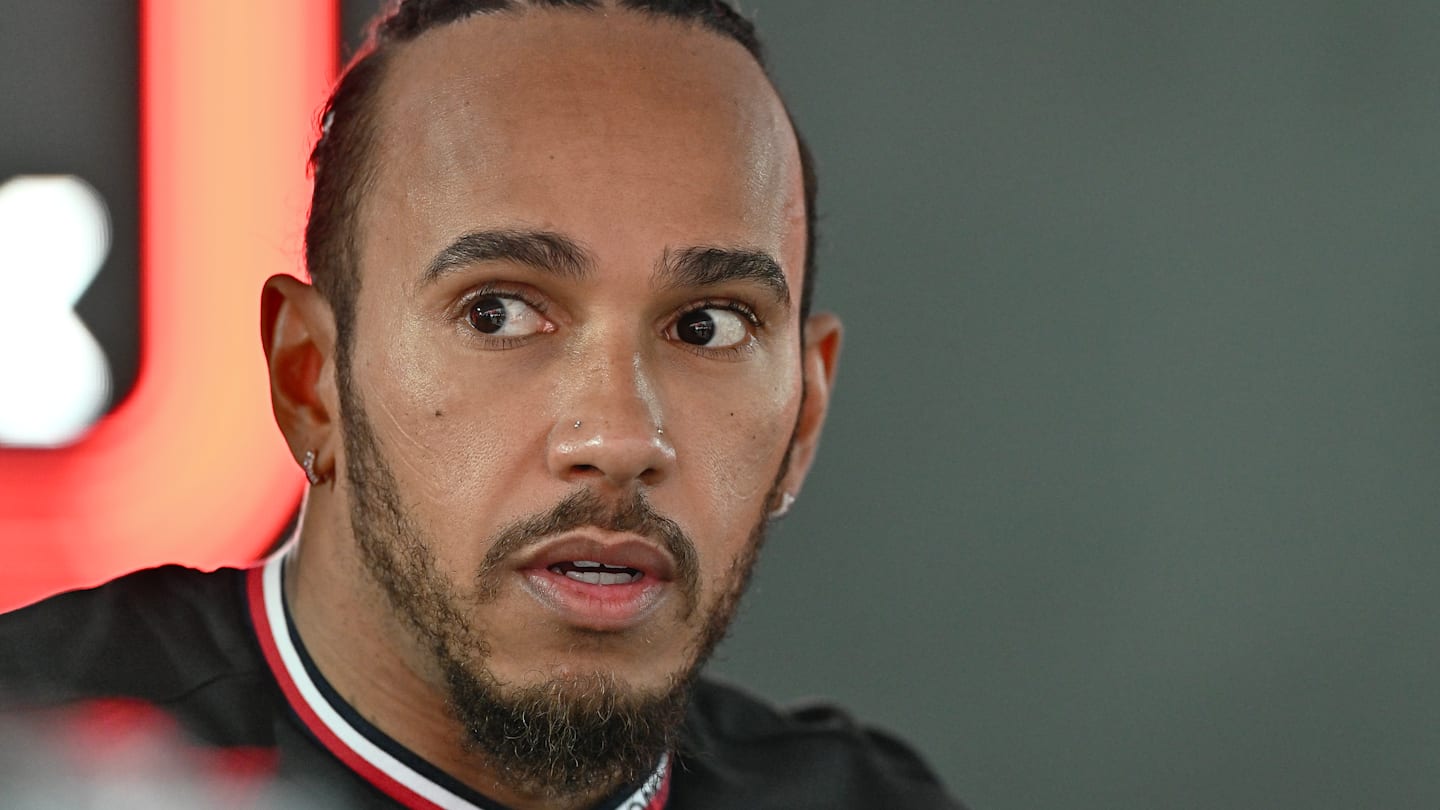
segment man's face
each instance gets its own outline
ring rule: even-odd
[[[357,521],[387,522],[370,535],[384,560],[420,562],[439,607],[418,620],[431,622],[501,686],[517,689],[560,681],[607,683],[637,694],[661,694],[691,669],[737,596],[795,430],[802,400],[800,301],[805,217],[797,152],[783,109],[758,67],[738,44],[697,28],[632,13],[534,12],[477,17],[433,31],[396,52],[381,91],[372,187],[362,208],[358,233],[361,280],[348,373],[347,452],[373,450],[394,509],[352,503]],[[341,457],[350,498],[369,465]],[[409,639],[417,655],[435,639]]]

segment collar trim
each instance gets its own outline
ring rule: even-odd
[[[264,656],[290,707],[311,735],[351,770],[391,798],[410,810],[495,810],[460,795],[415,770],[389,752],[349,722],[328,699],[305,669],[302,654],[289,635],[281,578],[285,555],[282,551],[247,572],[247,594],[251,615]],[[610,806],[643,810],[663,810],[669,795],[671,771],[669,755],[663,755],[655,772],[633,793]]]

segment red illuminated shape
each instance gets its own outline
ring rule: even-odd
[[[0,611],[60,590],[93,584],[131,570],[175,561],[204,569],[250,561],[274,540],[298,502],[303,481],[270,416],[267,380],[257,332],[260,284],[273,272],[300,273],[300,237],[310,187],[303,167],[316,115],[336,74],[337,18],[332,0],[251,0],[245,3],[147,0],[141,4],[141,364],[131,396],[76,444],[59,450],[0,450]]]

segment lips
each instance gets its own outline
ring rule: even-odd
[[[632,534],[587,530],[566,534],[538,546],[517,563],[516,567],[528,592],[545,608],[555,613],[562,622],[580,628],[598,631],[621,631],[641,624],[656,611],[673,589],[675,563],[668,553],[649,541]]]
[[[564,534],[554,540],[542,543],[518,563],[521,569],[546,568],[577,563],[594,563],[612,569],[629,569],[639,572],[643,579],[669,581],[674,576],[674,563],[669,554],[651,542],[635,535],[591,530]]]

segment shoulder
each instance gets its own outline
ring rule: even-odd
[[[185,721],[193,708],[218,703],[231,705],[266,681],[264,665],[247,618],[244,589],[245,572],[233,569],[204,573],[175,565],[136,572],[91,589],[68,592],[0,616],[0,704],[14,708],[61,705],[100,698],[134,698],[171,710]],[[201,722],[201,737],[224,733]]]
[[[714,806],[862,808],[882,807],[940,810],[962,806],[947,795],[935,775],[911,747],[891,734],[861,725],[838,707],[820,704],[780,709],[733,686],[703,678],[693,691],[675,771],[676,807],[699,808]]]

